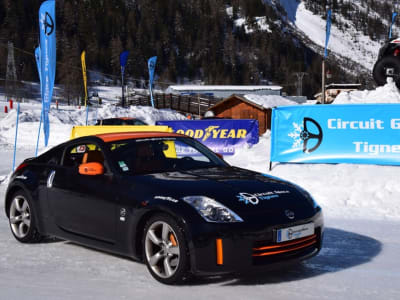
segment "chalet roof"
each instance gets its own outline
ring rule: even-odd
[[[239,99],[239,100],[257,108],[261,110],[265,110],[274,107],[279,106],[298,105],[298,103],[287,99],[281,96],[277,95],[259,95],[250,94],[242,96],[237,95],[233,95],[219,102],[210,108],[210,111],[217,107],[221,105],[234,99]]]
[[[178,91],[239,91],[249,91],[270,90],[282,90],[282,86],[272,85],[172,85],[168,88]]]

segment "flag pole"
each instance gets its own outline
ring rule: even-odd
[[[322,61],[322,88],[321,103],[324,104],[326,103],[326,98],[325,91],[326,93],[325,78],[325,61],[328,55],[328,45],[330,36],[331,26],[331,16],[332,12],[330,8],[327,12],[326,34],[325,46],[324,53]]]
[[[322,92],[321,103],[324,104],[325,104],[326,100],[326,96],[325,94],[326,90],[325,79],[325,58],[323,58],[322,63]]]
[[[13,166],[12,170],[14,171],[15,170],[16,154],[17,141],[18,131],[19,120],[20,108],[20,104],[18,101],[17,112],[16,126],[15,137],[14,149],[13,162]]]
[[[36,143],[35,157],[37,157],[38,152],[38,148],[40,137],[41,129],[43,114],[43,110],[42,108],[41,114],[39,128],[38,132],[37,145]]]

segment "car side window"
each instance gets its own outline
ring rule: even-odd
[[[77,168],[83,163],[98,162],[104,165],[104,156],[103,152],[97,145],[88,143],[84,143],[82,144],[78,144],[71,146],[66,150],[63,162],[63,166],[68,167]]]
[[[57,148],[55,149],[50,150],[43,154],[38,157],[38,162],[43,163],[49,165],[59,165],[61,160],[62,153],[61,149]]]

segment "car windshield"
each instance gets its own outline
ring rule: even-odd
[[[147,125],[146,123],[138,119],[129,119],[117,118],[113,118],[111,119],[106,119],[97,121],[96,125]]]
[[[126,140],[108,143],[109,148],[113,156],[114,162],[119,170],[123,173],[134,175],[135,174],[148,174],[182,170],[190,170],[204,168],[208,168],[220,166],[228,166],[225,162],[209,149],[197,141],[190,138],[179,137],[175,138],[150,138]]]

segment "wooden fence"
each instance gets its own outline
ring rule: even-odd
[[[159,109],[167,108],[175,110],[183,113],[196,115],[199,116],[203,116],[206,111],[222,99],[212,97],[208,98],[201,96],[193,96],[189,95],[187,96],[171,94],[154,94],[154,106]],[[151,99],[149,95],[144,95],[136,94],[127,96],[126,101],[126,105],[147,106],[151,106]]]

